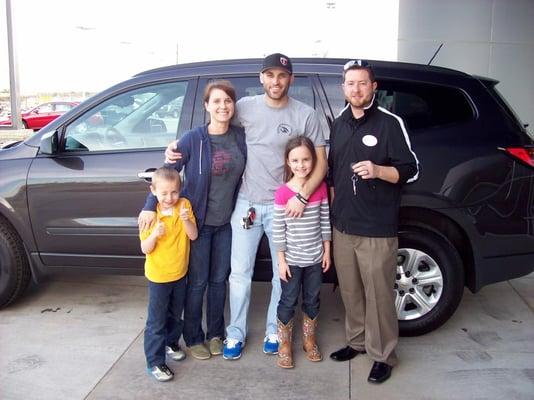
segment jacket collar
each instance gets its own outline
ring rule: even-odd
[[[378,104],[376,100],[376,93],[375,93],[372,98],[371,102],[368,106],[364,108],[364,114],[362,118],[358,119],[358,121],[362,121],[366,120],[368,116],[373,114],[376,110],[378,106]],[[352,113],[352,110],[349,103],[347,103],[346,107],[342,110],[341,115],[342,118],[347,122],[349,122],[353,120],[357,120],[355,119]]]
[[[204,141],[209,140],[208,125],[208,123],[207,123],[202,126],[201,127],[201,133],[202,141]]]

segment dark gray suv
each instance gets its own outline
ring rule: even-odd
[[[88,270],[122,273],[143,273],[143,257],[140,253],[136,217],[144,203],[150,172],[162,164],[164,147],[187,130],[206,121],[201,92],[209,80],[227,78],[236,86],[238,97],[263,93],[258,76],[261,59],[249,59],[177,65],[144,72],[89,99],[47,126],[28,140],[0,151],[0,306],[5,306],[21,295],[32,277],[36,280],[48,271]],[[400,212],[399,249],[395,290],[401,335],[417,335],[436,329],[451,316],[460,302],[464,286],[475,292],[485,285],[527,274],[534,270],[534,146],[526,131],[496,90],[496,81],[444,68],[392,62],[369,61],[374,68],[379,82],[378,99],[381,105],[404,118],[409,130],[413,148],[422,166],[421,179],[405,188]],[[289,94],[317,109],[327,137],[331,122],[345,105],[340,86],[343,59],[294,59],[295,81]],[[259,249],[255,279],[270,279],[272,270],[265,240]],[[335,282],[335,273],[327,278]]]

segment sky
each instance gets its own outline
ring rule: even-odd
[[[13,33],[20,92],[24,95],[50,91],[79,91],[98,92],[141,71],[171,64],[220,59],[259,57],[275,52],[281,52],[291,57],[311,56],[397,60],[398,0],[230,0],[226,1],[200,0],[190,1],[152,0],[148,1],[130,0],[10,0],[13,11]],[[9,70],[7,40],[6,0],[0,0],[0,90],[9,89]]]

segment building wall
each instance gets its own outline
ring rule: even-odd
[[[528,129],[532,136],[534,129],[534,0],[399,0],[398,61],[428,63],[440,44],[445,43],[432,64],[457,69],[472,74],[487,76],[501,81],[497,87],[514,109],[522,121],[529,124]]]

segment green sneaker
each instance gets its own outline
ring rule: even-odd
[[[211,357],[211,353],[210,352],[204,343],[199,343],[201,344],[194,345],[190,347],[189,348],[190,351],[192,356],[197,359],[201,360],[205,360],[210,358]]]
[[[213,337],[213,338],[209,340],[209,350],[212,356],[213,355],[221,355],[223,352],[223,340],[219,337]]]

